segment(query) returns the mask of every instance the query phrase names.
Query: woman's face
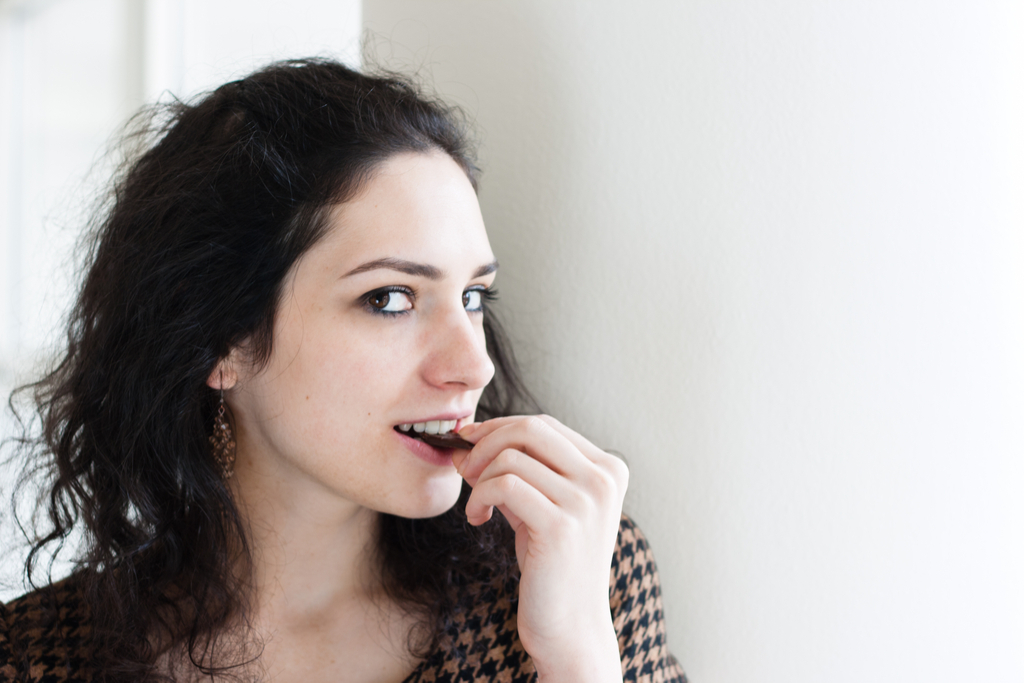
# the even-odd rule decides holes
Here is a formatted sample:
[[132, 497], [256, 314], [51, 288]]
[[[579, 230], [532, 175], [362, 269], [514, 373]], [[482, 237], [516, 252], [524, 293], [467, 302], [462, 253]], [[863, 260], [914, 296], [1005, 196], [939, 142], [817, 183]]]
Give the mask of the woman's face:
[[298, 261], [286, 279], [275, 322], [272, 353], [268, 365], [257, 373], [234, 353], [227, 366], [239, 379], [226, 395], [234, 416], [238, 454], [235, 470], [239, 485], [249, 482], [294, 498], [329, 500], [339, 498], [367, 508], [408, 517], [432, 517], [450, 508], [458, 498], [461, 482], [448, 454], [403, 435], [397, 426], [440, 420], [468, 423], [494, 368], [486, 353], [481, 305], [485, 290], [493, 283], [495, 263], [474, 191], [464, 172], [448, 155], [438, 152], [397, 154], [382, 165], [356, 198], [332, 210], [330, 231]]

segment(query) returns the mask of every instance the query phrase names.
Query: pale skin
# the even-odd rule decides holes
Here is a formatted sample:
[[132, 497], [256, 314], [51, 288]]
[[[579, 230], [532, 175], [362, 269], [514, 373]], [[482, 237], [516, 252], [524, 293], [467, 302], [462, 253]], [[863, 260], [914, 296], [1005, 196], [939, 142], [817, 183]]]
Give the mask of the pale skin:
[[[512, 417], [473, 423], [476, 404], [495, 370], [485, 351], [480, 291], [493, 283], [496, 267], [474, 191], [461, 168], [444, 153], [403, 153], [387, 159], [353, 199], [332, 209], [330, 231], [300, 259], [286, 279], [275, 321], [273, 351], [266, 367], [254, 369], [241, 346], [220, 362], [207, 381], [212, 388], [223, 389], [233, 417], [238, 456], [230, 486], [251, 527], [256, 563], [256, 629], [266, 645], [259, 663], [267, 678], [280, 683], [321, 681], [399, 683], [418, 665], [404, 647], [414, 621], [377, 591], [370, 553], [376, 516], [381, 512], [419, 518], [439, 515], [456, 504], [463, 477], [474, 488], [466, 512], [471, 524], [512, 524], [521, 574], [518, 632], [543, 681], [622, 681], [619, 653], [608, 604], [608, 576], [628, 474], [624, 464], [550, 417]], [[394, 426], [433, 419], [458, 419], [459, 434], [476, 445], [440, 463], [420, 456]], [[496, 506], [504, 519], [490, 519]]]

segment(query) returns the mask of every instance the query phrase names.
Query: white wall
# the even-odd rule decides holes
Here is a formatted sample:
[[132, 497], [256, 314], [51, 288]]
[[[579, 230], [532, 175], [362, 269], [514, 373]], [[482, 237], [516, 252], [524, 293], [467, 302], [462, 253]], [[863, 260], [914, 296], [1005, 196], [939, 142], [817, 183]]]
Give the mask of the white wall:
[[298, 2], [279, 0], [146, 0], [146, 67], [146, 101], [157, 100], [166, 89], [179, 96], [186, 96], [216, 87], [233, 78], [240, 77], [273, 60], [315, 56], [331, 57], [355, 65], [359, 63], [362, 4], [356, 0], [305, 0]]
[[64, 265], [80, 228], [76, 214], [89, 195], [82, 183], [115, 125], [128, 116], [136, 103], [130, 101], [121, 67], [128, 59], [123, 39], [127, 33], [119, 0], [82, 0], [75, 2], [0, 3], [0, 252], [0, 384], [9, 384], [15, 372], [30, 367], [57, 327], [67, 299], [68, 279]]
[[629, 459], [634, 477], [627, 507], [651, 537], [663, 575], [670, 644], [695, 683], [1024, 681], [1024, 159], [1024, 23], [1021, 4], [1006, 2], [637, 2], [549, 0], [364, 0], [364, 22], [379, 35], [377, 58], [386, 65], [418, 69], [475, 116], [484, 140], [483, 210], [502, 270], [498, 283], [531, 379], [551, 412]]

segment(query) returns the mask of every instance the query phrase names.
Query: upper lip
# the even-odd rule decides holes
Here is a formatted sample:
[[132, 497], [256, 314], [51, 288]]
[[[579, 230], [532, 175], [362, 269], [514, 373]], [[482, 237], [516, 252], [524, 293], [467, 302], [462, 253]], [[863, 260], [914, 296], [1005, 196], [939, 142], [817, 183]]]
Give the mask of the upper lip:
[[471, 412], [462, 412], [458, 413], [447, 413], [431, 417], [403, 420], [397, 424], [411, 424], [435, 421], [449, 421], [453, 420], [458, 421], [464, 420], [470, 416]]

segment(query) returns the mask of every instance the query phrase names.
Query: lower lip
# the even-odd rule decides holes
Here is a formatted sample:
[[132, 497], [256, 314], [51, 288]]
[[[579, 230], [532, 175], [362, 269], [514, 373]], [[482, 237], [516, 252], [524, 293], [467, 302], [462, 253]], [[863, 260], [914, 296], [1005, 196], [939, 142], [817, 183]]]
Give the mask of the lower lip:
[[413, 454], [430, 464], [438, 466], [449, 466], [454, 467], [452, 456], [454, 449], [440, 449], [427, 444], [417, 439], [405, 435], [395, 430], [396, 435]]

